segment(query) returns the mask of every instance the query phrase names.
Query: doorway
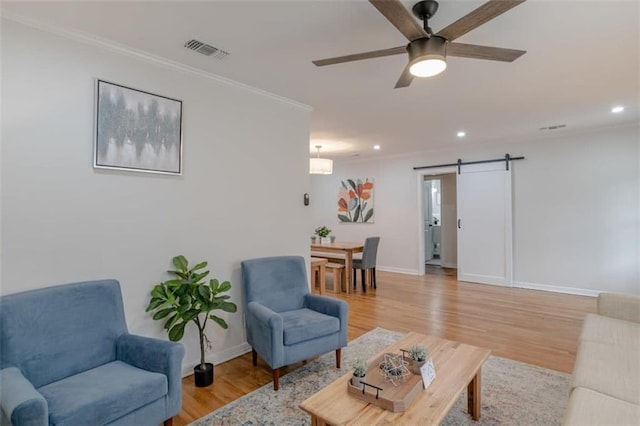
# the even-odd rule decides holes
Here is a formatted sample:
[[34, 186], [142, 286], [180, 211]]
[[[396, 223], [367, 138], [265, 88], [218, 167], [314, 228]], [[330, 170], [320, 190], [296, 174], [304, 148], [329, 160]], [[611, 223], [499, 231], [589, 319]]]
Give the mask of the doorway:
[[441, 275], [446, 272], [455, 274], [455, 268], [457, 268], [457, 231], [456, 227], [457, 219], [457, 197], [455, 169], [450, 170], [441, 170], [435, 174], [421, 174], [419, 182], [420, 186], [420, 205], [421, 209], [420, 234], [420, 260], [420, 275], [427, 273]]
[[425, 265], [441, 266], [441, 196], [441, 180], [436, 177], [427, 179], [425, 177], [423, 198], [425, 203], [424, 212], [425, 252]]
[[[426, 264], [428, 247], [433, 247], [433, 240], [428, 246], [429, 222], [426, 218], [433, 217], [433, 210], [425, 198], [425, 186], [432, 192], [434, 187], [424, 182], [440, 179], [440, 224], [441, 228], [440, 243], [440, 263], [442, 268], [457, 268], [457, 280], [507, 286], [512, 286], [512, 250], [512, 201], [511, 170], [502, 163], [494, 161], [488, 161], [477, 163], [466, 163], [458, 173], [457, 167], [445, 166], [432, 169], [428, 172], [422, 171], [418, 173], [419, 242], [418, 251], [418, 274], [425, 275], [427, 268], [438, 267]], [[453, 184], [454, 191], [447, 190], [447, 182]]]

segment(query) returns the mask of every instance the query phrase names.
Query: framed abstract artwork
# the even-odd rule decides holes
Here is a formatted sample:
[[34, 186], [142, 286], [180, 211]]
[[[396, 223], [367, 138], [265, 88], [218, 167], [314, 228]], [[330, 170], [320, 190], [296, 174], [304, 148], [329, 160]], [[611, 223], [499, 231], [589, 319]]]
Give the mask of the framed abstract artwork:
[[374, 223], [374, 183], [373, 178], [359, 178], [357, 179], [347, 179], [340, 182], [337, 205], [338, 209], [337, 215], [339, 222], [346, 223]]
[[94, 160], [94, 168], [116, 169], [142, 172], [159, 173], [178, 175], [182, 175], [182, 101], [138, 90], [97, 79]]

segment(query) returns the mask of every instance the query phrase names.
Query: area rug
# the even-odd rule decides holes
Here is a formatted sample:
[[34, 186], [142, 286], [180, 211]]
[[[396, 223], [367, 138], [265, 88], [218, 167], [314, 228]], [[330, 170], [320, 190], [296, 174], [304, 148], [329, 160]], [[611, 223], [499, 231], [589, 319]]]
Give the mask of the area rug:
[[[569, 375], [523, 363], [492, 356], [484, 364], [482, 372], [482, 406], [481, 417], [478, 422], [473, 421], [467, 413], [465, 390], [445, 419], [442, 425], [553, 425], [561, 423], [568, 399], [569, 387]], [[335, 353], [328, 353], [280, 378], [280, 390], [276, 392], [270, 383], [192, 423], [191, 426], [234, 425], [250, 426], [285, 425], [310, 425], [310, 416], [298, 407], [301, 402], [347, 372], [351, 360], [357, 356], [370, 357], [402, 337], [403, 333], [377, 328], [349, 343], [347, 348], [343, 349], [343, 369], [335, 369]]]

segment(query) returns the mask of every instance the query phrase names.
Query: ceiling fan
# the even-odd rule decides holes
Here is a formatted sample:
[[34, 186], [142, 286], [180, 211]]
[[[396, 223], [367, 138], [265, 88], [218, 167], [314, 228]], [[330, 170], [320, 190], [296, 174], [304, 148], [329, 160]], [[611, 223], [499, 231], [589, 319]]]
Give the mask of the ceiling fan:
[[394, 88], [409, 87], [414, 77], [429, 77], [441, 73], [446, 67], [446, 55], [469, 58], [511, 62], [523, 55], [526, 51], [452, 42], [470, 31], [524, 2], [526, 0], [490, 0], [434, 35], [427, 21], [434, 16], [440, 4], [434, 0], [423, 0], [415, 4], [412, 9], [413, 14], [423, 22], [423, 26], [414, 20], [399, 0], [369, 0], [409, 41], [408, 45], [313, 61], [316, 66], [322, 66], [405, 53], [409, 54], [409, 61]]

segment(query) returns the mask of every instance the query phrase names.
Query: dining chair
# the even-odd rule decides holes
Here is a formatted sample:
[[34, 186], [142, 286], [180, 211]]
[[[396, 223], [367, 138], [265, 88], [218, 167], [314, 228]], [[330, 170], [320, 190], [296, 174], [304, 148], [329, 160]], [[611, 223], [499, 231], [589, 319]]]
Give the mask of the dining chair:
[[373, 288], [377, 288], [376, 277], [376, 263], [377, 253], [380, 237], [369, 237], [366, 238], [363, 250], [362, 257], [358, 259], [353, 259], [353, 285], [355, 290], [357, 282], [356, 273], [357, 268], [361, 270], [361, 277], [363, 292], [366, 292], [365, 270], [371, 270], [370, 274]]

